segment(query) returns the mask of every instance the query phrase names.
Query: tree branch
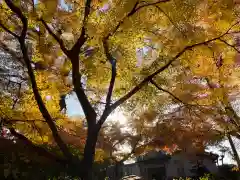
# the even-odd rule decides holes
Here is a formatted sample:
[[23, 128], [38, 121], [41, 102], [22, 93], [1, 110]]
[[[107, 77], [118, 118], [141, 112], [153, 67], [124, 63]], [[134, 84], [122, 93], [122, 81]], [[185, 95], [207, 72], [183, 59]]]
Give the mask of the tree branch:
[[184, 38], [187, 38], [185, 34], [180, 30], [182, 29], [179, 29], [179, 28], [169, 16], [163, 9], [156, 5], [155, 6], [156, 8], [165, 15], [175, 28], [181, 33]]
[[132, 10], [129, 15], [130, 17], [132, 15], [141, 9], [145, 7], [157, 5], [161, 3], [164, 3], [172, 1], [170, 0], [160, 0], [155, 2], [149, 3], [147, 3], [143, 5], [139, 5], [139, 1], [137, 2], [138, 4], [136, 4], [140, 6], [137, 7], [136, 5], [135, 9]]
[[122, 19], [123, 20], [120, 20], [115, 28], [104, 37], [108, 38], [114, 34], [116, 33], [119, 28], [124, 22], [126, 19], [132, 16], [137, 12], [143, 8], [149, 6], [155, 5], [166, 2], [168, 2], [171, 0], [161, 0], [153, 3], [149, 3], [142, 5], [138, 5], [140, 4], [139, 0], [134, 4], [134, 5], [131, 11], [126, 14]]
[[141, 139], [142, 135], [140, 134], [133, 146], [130, 153], [129, 153], [122, 159], [118, 162], [116, 163], [122, 163], [129, 159], [135, 152], [136, 149], [138, 144], [139, 144], [139, 143]]
[[[44, 120], [38, 119], [34, 120], [36, 119], [32, 120], [28, 120], [16, 119], [15, 119], [8, 120], [12, 123], [13, 122], [17, 122], [28, 123], [41, 122], [46, 123], [46, 121]], [[6, 123], [7, 122], [9, 121], [5, 119]]]
[[55, 34], [43, 19], [42, 17], [40, 20], [47, 30], [50, 35], [57, 41], [62, 51], [68, 56], [69, 52], [69, 50], [67, 50], [62, 39]]
[[11, 134], [19, 140], [21, 141], [30, 148], [34, 150], [34, 152], [38, 153], [39, 155], [43, 155], [43, 156], [53, 160], [60, 163], [66, 163], [66, 160], [62, 159], [63, 158], [58, 157], [44, 149], [44, 148], [38, 146], [34, 144], [27, 138], [23, 135], [19, 133], [13, 128], [12, 127], [9, 129]]
[[151, 83], [159, 90], [167, 93], [179, 102], [185, 104], [182, 100], [177, 97], [169, 91], [165, 89], [161, 88], [163, 87], [158, 86], [158, 85], [154, 80], [150, 80]]
[[0, 22], [0, 27], [7, 32], [16, 38], [20, 37], [18, 35], [14, 33], [5, 26], [3, 25], [1, 21]]
[[239, 23], [240, 22], [237, 22], [231, 26], [226, 32], [219, 36], [215, 38], [191, 45], [189, 45], [184, 48], [170, 60], [163, 66], [150, 75], [146, 77], [137, 85], [130, 91], [129, 92], [114, 103], [111, 106], [106, 113], [108, 115], [119, 106], [130, 98], [136, 93], [154, 77], [158, 74], [165, 70], [166, 69], [183, 54], [187, 51], [192, 49], [198, 46], [204, 45], [216, 40], [220, 39], [221, 38], [230, 32], [231, 29]]
[[85, 10], [84, 14], [83, 23], [80, 36], [76, 43], [74, 45], [70, 51], [65, 48], [63, 40], [61, 39], [55, 34], [53, 32], [43, 19], [41, 19], [42, 22], [49, 33], [59, 44], [62, 50], [71, 61], [72, 65], [72, 76], [74, 88], [79, 101], [82, 107], [88, 123], [88, 126], [91, 126], [95, 124], [96, 114], [95, 110], [94, 110], [89, 101], [88, 98], [85, 93], [81, 83], [81, 75], [79, 71], [79, 57], [80, 49], [87, 39], [86, 40], [85, 31], [85, 24], [90, 12], [90, 8], [91, 0], [87, 0], [85, 4]]
[[22, 31], [20, 37], [17, 38], [19, 39], [25, 39], [27, 31], [28, 26], [27, 19], [23, 14], [20, 9], [16, 6], [15, 6], [11, 0], [5, 0], [5, 2], [10, 9], [14, 12], [21, 21], [23, 26]]
[[239, 53], [240, 53], [240, 52], [235, 46], [230, 44], [226, 41], [220, 38], [219, 40], [228, 46], [232, 48]]
[[[79, 55], [81, 46], [85, 43], [86, 40], [85, 35], [85, 28], [83, 24], [83, 26], [81, 34], [75, 45], [74, 45], [70, 51], [65, 48], [63, 40], [58, 37], [50, 28], [42, 18], [41, 21], [42, 22], [49, 33], [59, 44], [62, 50], [65, 54], [71, 61], [72, 65], [72, 78], [75, 91], [79, 101], [82, 107], [88, 123], [88, 126], [93, 126], [91, 125], [95, 124], [96, 114], [95, 110], [94, 110], [89, 101], [88, 98], [85, 93], [81, 83], [81, 75], [79, 71]], [[86, 3], [84, 21], [85, 24], [86, 19], [90, 12], [90, 6], [91, 0], [87, 0]]]
[[47, 30], [50, 35], [58, 42], [63, 52], [69, 57], [73, 52], [75, 55], [79, 55], [80, 51], [80, 49], [82, 46], [86, 41], [87, 40], [86, 35], [86, 31], [85, 27], [88, 16], [89, 16], [91, 7], [90, 8], [91, 2], [93, 0], [86, 0], [85, 7], [84, 16], [83, 20], [82, 25], [80, 36], [76, 42], [71, 49], [72, 50], [67, 50], [62, 39], [55, 34], [43, 19], [44, 18], [40, 18], [40, 20], [43, 24]]
[[[234, 125], [235, 125], [238, 130], [240, 130], [239, 119], [240, 119], [234, 110], [229, 102], [227, 102], [227, 105], [221, 102], [225, 111], [225, 112], [230, 119], [230, 122]], [[207, 77], [203, 78], [206, 80], [207, 84], [211, 91], [215, 88], [211, 85], [211, 84], [209, 79]]]
[[32, 11], [35, 12], [35, 5], [34, 0], [31, 0], [32, 4]]
[[21, 141], [30, 148], [34, 150], [34, 152], [38, 153], [38, 154], [50, 159], [51, 159], [57, 162], [66, 164], [67, 163], [66, 159], [64, 159], [53, 154], [42, 147], [38, 146], [33, 143], [26, 137], [15, 130], [12, 126], [12, 119], [10, 120], [8, 116], [6, 120], [6, 118], [1, 118], [1, 122], [2, 122], [8, 126], [10, 126], [10, 128], [9, 129], [11, 134], [20, 141]]
[[[114, 104], [110, 106], [111, 101], [112, 93], [114, 86], [116, 75], [116, 61], [109, 52], [109, 48], [107, 42], [107, 41], [111, 35], [113, 35], [123, 23], [124, 22], [126, 18], [128, 18], [134, 14], [139, 10], [145, 7], [158, 4], [163, 2], [167, 2], [171, 0], [162, 0], [153, 3], [149, 3], [144, 5], [138, 6], [139, 5], [139, 1], [136, 2], [133, 7], [131, 11], [124, 16], [121, 21], [119, 21], [117, 25], [114, 29], [114, 30], [110, 32], [104, 37], [103, 41], [103, 45], [106, 57], [111, 64], [112, 68], [112, 74], [109, 86], [109, 88], [106, 100], [106, 104], [105, 109], [99, 121], [98, 122], [98, 126], [101, 126], [106, 120], [106, 119], [111, 112], [117, 107], [119, 106], [118, 103]], [[127, 95], [125, 98], [129, 99], [132, 95], [128, 94], [131, 95], [128, 97]], [[139, 90], [137, 87], [135, 90]], [[146, 82], [142, 83], [145, 84], [145, 83]], [[119, 102], [120, 104], [120, 101]]]
[[101, 126], [105, 121], [108, 115], [106, 112], [107, 112], [110, 107], [111, 103], [112, 94], [114, 86], [117, 73], [116, 70], [116, 59], [111, 55], [109, 51], [109, 48], [106, 37], [103, 41], [104, 52], [105, 52], [106, 57], [111, 65], [112, 70], [110, 71], [112, 72], [111, 75], [111, 79], [109, 85], [108, 91], [106, 99], [106, 103], [105, 108], [101, 117], [99, 121], [98, 122], [99, 125]]
[[86, 35], [86, 31], [85, 27], [87, 20], [88, 17], [90, 13], [91, 5], [91, 1], [93, 0], [86, 0], [85, 7], [84, 15], [83, 19], [81, 32], [80, 36], [72, 48], [71, 51], [73, 53], [79, 54], [80, 53], [80, 49], [87, 39]]
[[83, 110], [86, 117], [86, 119], [88, 123], [88, 127], [93, 126], [96, 124], [96, 116], [97, 116], [95, 111], [88, 99], [87, 95], [85, 93], [81, 83], [81, 75], [79, 71], [79, 62], [78, 57], [77, 55], [76, 59], [71, 59], [72, 63], [72, 75], [73, 83], [75, 91], [76, 94], [81, 105]]
[[116, 59], [110, 54], [109, 49], [107, 42], [103, 42], [104, 50], [107, 58], [111, 65], [112, 71], [111, 78], [108, 91], [106, 99], [106, 105], [105, 107], [106, 109], [109, 108], [109, 107], [111, 103], [111, 99], [113, 90], [116, 77], [117, 73], [116, 72]]
[[232, 131], [228, 133], [232, 134], [231, 135], [239, 139], [240, 141], [240, 133]]
[[6, 3], [11, 10], [20, 18], [23, 25], [22, 31], [20, 37], [18, 38], [23, 56], [23, 58], [26, 64], [28, 72], [31, 82], [34, 95], [39, 108], [42, 115], [46, 121], [52, 132], [54, 139], [61, 150], [66, 157], [71, 161], [73, 157], [66, 145], [63, 141], [59, 135], [55, 124], [45, 105], [39, 92], [35, 77], [28, 54], [27, 48], [25, 44], [25, 40], [28, 26], [28, 22], [26, 17], [23, 14], [20, 9], [16, 6], [15, 6], [11, 0], [5, 0]]
[[114, 31], [109, 32], [105, 37], [107, 39], [111, 36], [116, 33], [116, 32], [126, 19], [131, 16], [136, 12], [136, 7], [138, 6], [139, 2], [138, 0], [134, 5], [131, 11], [125, 15], [122, 19], [122, 20], [119, 21], [117, 25], [113, 30]]
[[137, 10], [147, 6], [157, 5], [161, 3], [171, 2], [170, 1], [172, 0], [158, 0], [158, 1], [150, 3], [148, 3], [137, 8]]
[[93, 107], [89, 101], [87, 96], [85, 93], [81, 83], [81, 75], [79, 71], [79, 58], [80, 50], [82, 46], [86, 41], [87, 40], [86, 33], [85, 24], [86, 26], [87, 19], [90, 13], [91, 5], [91, 1], [93, 0], [86, 0], [85, 5], [84, 17], [83, 18], [82, 27], [80, 36], [77, 41], [72, 48], [68, 56], [70, 58], [72, 65], [72, 75], [73, 83], [75, 90], [76, 94], [81, 105], [83, 109], [88, 124], [88, 128], [93, 128], [96, 124], [96, 119], [97, 115], [96, 112]]

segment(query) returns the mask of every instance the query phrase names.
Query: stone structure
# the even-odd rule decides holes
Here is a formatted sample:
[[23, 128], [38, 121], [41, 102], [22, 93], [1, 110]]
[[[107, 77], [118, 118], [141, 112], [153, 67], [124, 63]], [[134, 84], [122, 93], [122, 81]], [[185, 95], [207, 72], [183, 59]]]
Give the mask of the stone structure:
[[141, 177], [141, 179], [148, 180], [156, 179], [157, 180], [172, 180], [173, 178], [186, 177], [195, 177], [199, 175], [199, 173], [210, 172], [216, 174], [218, 171], [216, 164], [216, 162], [218, 155], [210, 153], [205, 153], [197, 154], [182, 152], [180, 151], [175, 153], [171, 156], [164, 153], [160, 151], [161, 152], [151, 152], [143, 156], [138, 156], [136, 163], [114, 166], [112, 166], [107, 169], [107, 176], [112, 180], [117, 180], [121, 177], [129, 177], [133, 175], [137, 177]]
[[166, 166], [166, 179], [168, 180], [172, 180], [173, 178], [186, 177], [191, 177], [202, 176], [206, 173], [218, 174], [218, 169], [216, 165], [216, 162], [218, 158], [218, 155], [210, 153], [204, 152], [206, 153], [202, 153], [196, 154], [196, 153], [176, 152], [167, 163]]

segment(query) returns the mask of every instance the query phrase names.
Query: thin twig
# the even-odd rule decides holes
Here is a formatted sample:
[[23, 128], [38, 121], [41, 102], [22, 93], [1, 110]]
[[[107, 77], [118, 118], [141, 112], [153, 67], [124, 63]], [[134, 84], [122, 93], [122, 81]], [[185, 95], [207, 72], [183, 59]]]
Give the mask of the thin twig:
[[4, 30], [16, 38], [19, 38], [19, 36], [10, 30], [5, 26], [3, 25], [1, 21], [0, 22], [0, 28], [1, 26], [3, 30]]
[[228, 46], [232, 48], [239, 53], [240, 53], [240, 49], [239, 51], [235, 46], [230, 44], [226, 41], [220, 38], [219, 40]]
[[180, 28], [179, 30], [179, 28], [174, 22], [171, 18], [170, 16], [169, 18], [169, 16], [163, 9], [156, 5], [154, 6], [165, 15], [172, 24], [180, 33], [180, 35], [181, 33], [183, 37], [186, 38], [187, 38], [186, 34], [184, 34], [181, 30]]
[[47, 24], [43, 18], [40, 19], [40, 20], [45, 27], [48, 32], [58, 43], [62, 51], [67, 55], [69, 54], [69, 50], [67, 50], [62, 39], [55, 34]]
[[158, 90], [168, 93], [170, 95], [179, 102], [185, 104], [182, 100], [177, 97], [169, 91], [165, 89], [161, 88], [163, 87], [158, 86], [158, 85], [154, 80], [150, 80], [150, 81]]
[[138, 1], [135, 3], [131, 11], [128, 12], [118, 23], [113, 30], [108, 33], [105, 37], [108, 38], [117, 32], [117, 31], [127, 18], [131, 17], [132, 16], [137, 12], [143, 8], [150, 6], [156, 5], [162, 3], [170, 2], [172, 0], [163, 0], [159, 1], [151, 3], [147, 3], [143, 5], [140, 5], [140, 2]]

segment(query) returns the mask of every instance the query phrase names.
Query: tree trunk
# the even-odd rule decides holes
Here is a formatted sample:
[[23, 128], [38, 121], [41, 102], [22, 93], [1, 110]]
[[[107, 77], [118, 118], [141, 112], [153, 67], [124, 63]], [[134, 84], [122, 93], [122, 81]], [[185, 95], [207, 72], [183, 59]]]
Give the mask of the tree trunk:
[[85, 180], [91, 180], [92, 171], [94, 160], [95, 154], [95, 150], [98, 136], [99, 130], [100, 129], [96, 127], [96, 125], [92, 127], [90, 127], [88, 128], [86, 144], [84, 150], [84, 157], [82, 163], [82, 167], [81, 167], [83, 171], [82, 179]]
[[237, 151], [233, 142], [230, 134], [228, 133], [227, 132], [227, 137], [229, 141], [231, 148], [233, 152], [234, 157], [238, 165], [239, 168], [240, 166], [240, 159], [238, 155]]
[[57, 144], [63, 153], [69, 160], [73, 160], [73, 156], [69, 150], [67, 146], [63, 141], [59, 134], [56, 126], [50, 114], [47, 109], [39, 92], [33, 69], [32, 70], [31, 62], [29, 58], [27, 48], [25, 44], [25, 39], [19, 39], [20, 46], [23, 56], [25, 62], [27, 67], [29, 77], [30, 77], [31, 84], [34, 96], [40, 111], [42, 115], [46, 121], [52, 133], [54, 139]]

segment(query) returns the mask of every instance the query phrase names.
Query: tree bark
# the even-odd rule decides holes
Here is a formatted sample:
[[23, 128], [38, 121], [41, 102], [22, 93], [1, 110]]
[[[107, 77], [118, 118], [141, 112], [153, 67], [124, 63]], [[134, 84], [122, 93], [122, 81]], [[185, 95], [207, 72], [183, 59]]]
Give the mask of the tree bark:
[[92, 171], [94, 160], [95, 154], [95, 150], [97, 141], [100, 128], [99, 129], [96, 125], [92, 127], [90, 127], [88, 128], [86, 144], [85, 143], [84, 153], [84, 157], [82, 163], [82, 179], [85, 180], [91, 180]]
[[231, 148], [233, 152], [234, 157], [238, 165], [239, 168], [240, 166], [240, 159], [234, 144], [232, 140], [231, 136], [228, 132], [227, 134], [227, 137], [229, 141]]
[[15, 37], [16, 37], [18, 41], [20, 44], [20, 46], [24, 61], [26, 65], [30, 79], [33, 92], [36, 101], [38, 105], [40, 111], [42, 115], [43, 116], [52, 132], [53, 137], [55, 141], [63, 153], [69, 160], [73, 160], [73, 156], [71, 153], [68, 149], [67, 145], [65, 144], [61, 138], [58, 133], [57, 128], [50, 114], [47, 109], [39, 92], [34, 73], [33, 69], [31, 65], [31, 61], [29, 57], [28, 50], [26, 44], [26, 38], [28, 27], [28, 20], [25, 16], [21, 10], [21, 9], [16, 6], [15, 6], [13, 2], [9, 0], [5, 0], [5, 2], [9, 8], [10, 9], [14, 12], [21, 21], [22, 23], [22, 28], [20, 36], [16, 35], [9, 30], [7, 31]]
[[53, 137], [57, 144], [60, 148], [64, 155], [70, 160], [74, 159], [73, 158], [72, 154], [70, 152], [67, 147], [67, 146], [63, 141], [59, 135], [58, 132], [57, 128], [53, 120], [46, 107], [38, 90], [37, 84], [36, 82], [34, 73], [31, 66], [30, 60], [28, 56], [26, 47], [25, 42], [25, 40], [21, 40], [21, 39], [19, 40], [23, 56], [25, 62], [27, 67], [29, 76], [31, 81], [32, 88], [34, 96], [40, 111], [42, 115], [46, 121], [52, 132]]

